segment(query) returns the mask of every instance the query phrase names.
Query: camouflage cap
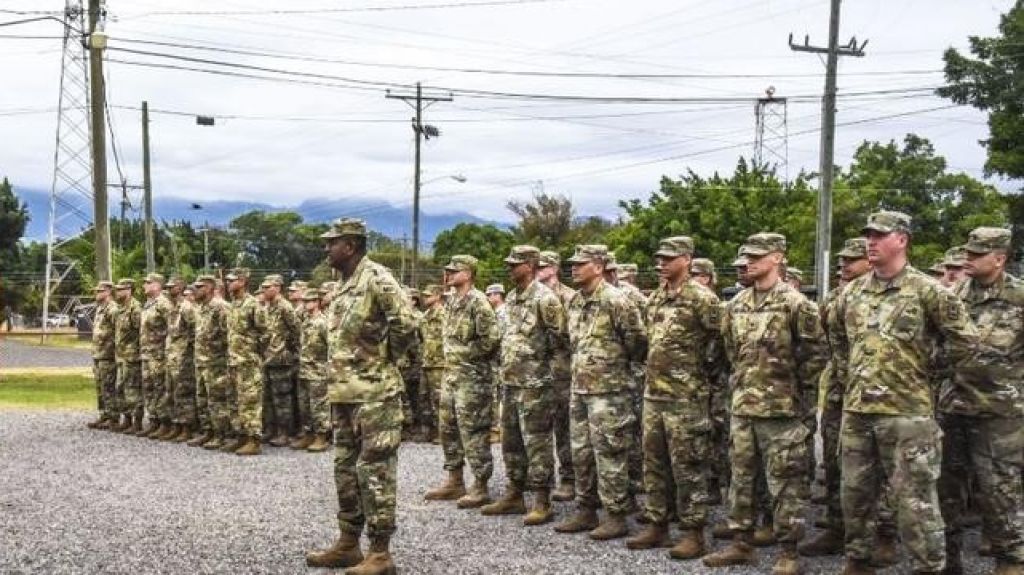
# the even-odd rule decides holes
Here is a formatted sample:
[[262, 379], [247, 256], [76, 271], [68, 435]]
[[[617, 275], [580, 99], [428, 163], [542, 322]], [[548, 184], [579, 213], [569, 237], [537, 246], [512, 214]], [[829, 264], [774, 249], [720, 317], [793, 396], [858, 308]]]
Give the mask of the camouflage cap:
[[608, 262], [609, 257], [609, 253], [607, 245], [597, 244], [576, 245], [574, 256], [569, 258], [568, 262], [576, 264], [588, 263], [596, 260]]
[[696, 258], [691, 261], [690, 270], [690, 274], [698, 274], [710, 276], [714, 274], [714, 264], [711, 260], [704, 258]]
[[964, 267], [966, 263], [967, 253], [965, 246], [954, 246], [946, 251], [941, 264], [946, 267]]
[[622, 263], [618, 265], [618, 272], [621, 277], [634, 277], [638, 275], [639, 271], [637, 264], [629, 263]]
[[850, 238], [845, 241], [842, 249], [837, 254], [839, 258], [858, 259], [866, 258], [867, 256], [866, 240], [863, 238]]
[[111, 290], [114, 289], [114, 283], [107, 280], [99, 281], [94, 288], [95, 292]]
[[420, 291], [421, 295], [425, 297], [438, 296], [442, 295], [444, 292], [444, 287], [437, 284], [429, 284]]
[[244, 278], [248, 279], [250, 276], [250, 270], [247, 268], [239, 267], [231, 269], [226, 275], [224, 279], [231, 281], [236, 280], [234, 279]]
[[181, 276], [175, 275], [169, 279], [165, 285], [168, 287], [183, 286], [187, 286], [188, 284]]
[[979, 227], [970, 232], [966, 246], [966, 251], [974, 253], [987, 253], [998, 250], [1008, 250], [1011, 244], [1012, 236], [1010, 230], [1002, 228], [990, 227]]
[[209, 284], [212, 285], [216, 285], [217, 279], [212, 275], [199, 275], [194, 282], [193, 285], [197, 286]]
[[260, 295], [264, 293], [266, 289], [266, 288], [270, 286], [264, 282], [260, 284], [257, 288], [254, 293], [256, 295]]
[[444, 269], [447, 271], [457, 272], [462, 271], [470, 271], [475, 273], [478, 263], [478, 259], [470, 255], [462, 254], [457, 255], [453, 255]]
[[539, 255], [539, 267], [546, 267], [550, 266], [559, 267], [561, 263], [561, 257], [557, 252], [551, 251], [542, 251]]
[[604, 270], [607, 271], [618, 271], [618, 266], [617, 257], [614, 251], [608, 251], [607, 254]]
[[306, 301], [317, 301], [321, 298], [318, 289], [304, 289], [301, 300]]
[[945, 269], [944, 260], [940, 259], [935, 262], [928, 270], [928, 272], [935, 275], [940, 276], [944, 275], [946, 270]]
[[744, 267], [748, 265], [749, 261], [745, 254], [746, 245], [744, 244], [738, 248], [737, 258], [730, 264], [734, 267]]
[[189, 284], [184, 287], [184, 288], [182, 292], [184, 294], [193, 294], [194, 292], [193, 285]]
[[262, 285], [272, 286], [270, 285], [282, 286], [284, 283], [283, 277], [279, 274], [271, 274], [264, 277]]
[[795, 279], [801, 282], [804, 280], [804, 275], [802, 271], [796, 267], [788, 266], [786, 269], [786, 279]]
[[668, 258], [673, 258], [692, 254], [694, 250], [694, 243], [691, 237], [685, 236], [675, 236], [666, 238], [660, 240], [658, 249], [654, 255]]
[[305, 292], [308, 287], [308, 282], [301, 280], [295, 280], [288, 285], [287, 291], [291, 292], [300, 291]]
[[786, 240], [785, 236], [781, 234], [767, 232], [769, 233], [759, 233], [749, 236], [741, 249], [741, 255], [758, 257], [777, 252], [781, 253], [785, 253], [786, 249]]
[[133, 289], [135, 284], [134, 279], [130, 278], [121, 278], [115, 286], [115, 289]]
[[163, 285], [166, 280], [164, 276], [158, 273], [148, 273], [144, 280], [144, 283], [157, 283]]
[[337, 286], [337, 282], [329, 281], [330, 282], [325, 282], [320, 286], [318, 290], [321, 295], [326, 295], [333, 291]]
[[506, 264], [515, 265], [532, 262], [539, 263], [540, 253], [539, 249], [531, 245], [518, 245], [512, 247], [508, 256], [504, 261]]
[[365, 221], [357, 218], [342, 218], [332, 222], [331, 227], [324, 233], [319, 236], [323, 239], [332, 239], [347, 236], [367, 237], [367, 229]]
[[870, 231], [874, 231], [886, 234], [894, 232], [899, 232], [910, 234], [912, 219], [909, 215], [896, 211], [880, 211], [871, 214], [868, 218], [867, 223], [862, 229], [862, 234]]
[[497, 283], [491, 284], [486, 287], [485, 292], [486, 295], [496, 294], [500, 294], [504, 295], [505, 293], [504, 285]]

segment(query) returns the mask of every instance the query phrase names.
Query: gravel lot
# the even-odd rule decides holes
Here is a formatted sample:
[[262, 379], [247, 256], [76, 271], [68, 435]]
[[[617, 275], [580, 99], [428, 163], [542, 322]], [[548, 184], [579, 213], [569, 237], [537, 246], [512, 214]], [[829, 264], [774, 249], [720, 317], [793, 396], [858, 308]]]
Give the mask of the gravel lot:
[[[0, 573], [304, 573], [304, 552], [308, 546], [328, 544], [336, 534], [331, 455], [299, 453], [286, 449], [269, 449], [264, 456], [245, 459], [204, 450], [86, 429], [83, 425], [92, 415], [82, 412], [0, 411]], [[668, 559], [666, 550], [628, 552], [621, 541], [595, 544], [583, 535], [557, 535], [548, 526], [524, 529], [518, 517], [493, 519], [453, 508], [452, 504], [422, 502], [422, 492], [440, 477], [440, 447], [406, 443], [400, 454], [399, 527], [393, 546], [399, 567], [405, 573], [708, 573], [699, 561], [680, 563]], [[836, 573], [842, 568], [838, 559], [806, 561], [807, 573]], [[968, 573], [989, 572], [992, 563], [975, 558], [976, 535], [969, 544]], [[722, 570], [718, 573], [769, 573], [774, 553], [762, 552], [759, 569]], [[502, 468], [499, 462], [493, 486], [501, 485]], [[558, 504], [563, 515], [571, 504]]]
[[54, 367], [92, 367], [91, 354], [89, 350], [41, 346], [14, 341], [0, 336], [0, 368]]

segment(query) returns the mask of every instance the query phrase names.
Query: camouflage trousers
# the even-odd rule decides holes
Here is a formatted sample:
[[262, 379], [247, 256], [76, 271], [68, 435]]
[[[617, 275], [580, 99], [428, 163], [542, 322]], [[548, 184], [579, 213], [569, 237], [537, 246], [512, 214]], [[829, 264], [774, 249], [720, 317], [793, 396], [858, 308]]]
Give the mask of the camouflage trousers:
[[733, 414], [730, 428], [732, 478], [729, 490], [729, 526], [736, 531], [750, 531], [754, 529], [757, 511], [757, 489], [758, 473], [763, 474], [771, 504], [775, 538], [783, 542], [796, 542], [802, 536], [804, 503], [809, 494], [806, 447], [809, 431], [799, 418], [762, 418], [739, 416]]
[[312, 403], [310, 393], [310, 381], [305, 378], [300, 378], [294, 373], [294, 384], [293, 388], [294, 400], [294, 421], [296, 428], [296, 432], [308, 433], [313, 431], [312, 412]]
[[571, 393], [571, 381], [567, 379], [562, 380], [556, 379], [553, 386], [554, 395], [553, 402], [553, 424], [555, 451], [558, 459], [558, 474], [561, 482], [571, 483], [575, 481], [574, 467], [572, 463], [572, 446], [571, 442], [569, 417]]
[[112, 360], [94, 360], [93, 369], [97, 392], [98, 404], [99, 411], [103, 417], [112, 420], [116, 419], [118, 414], [116, 390], [117, 388], [117, 369], [116, 362]]
[[646, 491], [645, 514], [652, 523], [666, 525], [674, 508], [679, 518], [680, 526], [683, 530], [702, 529], [706, 525], [708, 496], [706, 469], [710, 447], [710, 422], [705, 409], [680, 401], [655, 401], [647, 399], [643, 411], [643, 428], [644, 486]]
[[981, 417], [947, 414], [941, 414], [939, 422], [943, 431], [943, 453], [941, 477], [938, 484], [943, 518], [946, 526], [946, 555], [960, 554], [964, 534], [961, 519], [967, 508], [968, 481], [973, 475], [977, 480], [975, 492], [982, 515], [983, 532], [990, 540], [993, 556], [1014, 563], [1024, 563], [1024, 523], [1020, 513], [1024, 505], [1020, 477], [1024, 455], [1024, 422], [1019, 418]]
[[232, 422], [235, 399], [234, 387], [226, 364], [210, 364], [197, 366], [197, 410], [199, 414], [201, 429], [210, 431], [220, 436], [227, 435], [233, 431]]
[[643, 396], [646, 367], [644, 363], [631, 364], [630, 368], [633, 378], [629, 393], [631, 397], [631, 406], [633, 411], [634, 421], [632, 432], [634, 448], [628, 453], [630, 488], [632, 493], [640, 493], [644, 483], [643, 467], [644, 456], [639, 448], [643, 445], [643, 416], [644, 400]]
[[414, 369], [403, 369], [401, 373], [403, 384], [403, 389], [401, 395], [403, 410], [403, 425], [407, 428], [411, 428], [420, 423], [422, 409], [420, 389], [422, 387], [419, 370]]
[[166, 396], [166, 362], [164, 357], [150, 358], [141, 360], [141, 382], [145, 411], [150, 420], [162, 423], [170, 421], [170, 405], [164, 402], [169, 400]]
[[[294, 368], [290, 365], [271, 365], [264, 368], [265, 379], [263, 382], [265, 386], [260, 392], [258, 396], [261, 400], [266, 398], [266, 403], [258, 402], [262, 412], [263, 408], [270, 408], [268, 413], [256, 413], [250, 412], [247, 417], [240, 416], [243, 428], [249, 436], [261, 436], [264, 428], [263, 415], [267, 416], [268, 425], [265, 429], [273, 429], [279, 434], [291, 435], [294, 431], [294, 419], [295, 415], [293, 394], [295, 383], [293, 378]], [[252, 431], [254, 423], [260, 431], [258, 435]], [[242, 405], [240, 388], [240, 410]]]
[[243, 363], [229, 366], [229, 374], [231, 378], [231, 387], [234, 391], [236, 400], [232, 416], [231, 428], [234, 433], [249, 437], [262, 437], [262, 426], [263, 396], [264, 384], [262, 371], [259, 365], [255, 363]]
[[193, 429], [198, 427], [199, 417], [197, 411], [197, 400], [196, 369], [191, 358], [182, 359], [178, 358], [168, 358], [167, 367], [167, 376], [168, 388], [173, 390], [172, 402], [174, 407], [172, 419], [175, 424], [185, 425]]
[[333, 422], [335, 451], [334, 464], [334, 476], [339, 507], [338, 520], [340, 531], [358, 536], [362, 533], [364, 525], [370, 538], [378, 536], [389, 536], [395, 531], [398, 449], [401, 442], [402, 406], [398, 396], [383, 401], [358, 404], [331, 404], [331, 418]]
[[440, 397], [439, 416], [439, 433], [444, 455], [444, 469], [451, 471], [463, 469], [464, 460], [468, 462], [476, 481], [487, 482], [493, 473], [493, 458], [490, 446], [491, 408], [493, 397], [490, 376], [482, 377], [464, 372], [446, 371]]
[[594, 509], [604, 506], [609, 513], [626, 514], [635, 511], [635, 503], [632, 497], [629, 472], [629, 459], [631, 451], [638, 451], [634, 442], [635, 419], [631, 393], [626, 390], [618, 393], [594, 394], [573, 394], [570, 406], [570, 428], [572, 439], [572, 459], [575, 471], [577, 502], [580, 507]]
[[440, 402], [441, 391], [443, 383], [444, 373], [443, 368], [423, 367], [421, 374], [421, 382], [423, 391], [429, 394], [429, 398], [430, 410], [428, 414], [429, 419], [428, 423], [430, 430], [437, 430], [439, 426]]
[[117, 361], [115, 393], [116, 391], [118, 409], [121, 414], [130, 416], [135, 420], [141, 421], [144, 414], [144, 407], [141, 378], [141, 365], [139, 361]]
[[844, 412], [843, 417], [840, 444], [842, 463], [841, 501], [845, 526], [846, 557], [853, 560], [868, 561], [875, 543], [875, 534], [872, 523], [876, 513], [877, 504], [884, 482], [891, 487], [900, 538], [912, 557], [912, 566], [915, 571], [937, 571], [943, 569], [945, 560], [944, 529], [936, 487], [941, 461], [940, 429], [932, 417], [879, 415]]
[[308, 390], [309, 416], [309, 427], [304, 431], [315, 433], [325, 433], [329, 432], [331, 428], [330, 417], [330, 404], [327, 398], [327, 379], [313, 379], [299, 378], [299, 385], [304, 386]]
[[729, 430], [730, 418], [727, 404], [729, 394], [722, 391], [712, 394], [710, 405], [710, 423], [709, 454], [710, 458], [706, 468], [708, 477], [708, 490], [716, 489], [720, 491], [723, 486], [729, 486], [731, 474], [729, 462]]
[[509, 484], [521, 491], [537, 491], [551, 488], [553, 481], [554, 462], [552, 434], [553, 392], [552, 387], [526, 388], [504, 386], [502, 396], [502, 452]]

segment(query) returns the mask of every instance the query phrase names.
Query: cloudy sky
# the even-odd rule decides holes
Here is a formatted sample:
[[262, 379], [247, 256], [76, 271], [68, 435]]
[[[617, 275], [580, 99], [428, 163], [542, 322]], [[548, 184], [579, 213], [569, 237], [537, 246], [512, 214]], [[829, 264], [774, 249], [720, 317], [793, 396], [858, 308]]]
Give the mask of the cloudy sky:
[[[755, 99], [772, 85], [777, 96], [788, 97], [789, 174], [817, 168], [823, 61], [816, 55], [790, 51], [788, 33], [820, 45], [827, 41], [829, 0], [521, 0], [292, 0], [288, 2], [188, 0], [108, 0], [108, 88], [113, 130], [128, 183], [141, 182], [141, 133], [138, 106], [143, 99], [151, 106], [154, 193], [200, 199], [246, 199], [287, 206], [312, 198], [349, 197], [410, 204], [413, 148], [409, 106], [384, 96], [422, 81], [428, 94], [455, 96], [428, 108], [425, 118], [443, 133], [423, 146], [425, 212], [464, 210], [487, 218], [509, 219], [504, 203], [539, 189], [570, 195], [581, 212], [614, 215], [619, 199], [647, 196], [662, 174], [731, 172], [738, 156], [753, 153]], [[910, 131], [930, 138], [952, 167], [982, 177], [984, 115], [929, 95], [943, 80], [941, 54], [948, 47], [966, 48], [968, 35], [992, 35], [1012, 0], [860, 0], [844, 4], [840, 38], [869, 39], [866, 57], [841, 59], [836, 162], [846, 165], [859, 141], [899, 139]], [[49, 190], [52, 171], [61, 49], [57, 22], [0, 27], [0, 35], [43, 36], [31, 38], [0, 38], [0, 135], [0, 171], [19, 186]], [[2, 0], [0, 22], [21, 19], [16, 10], [62, 10], [64, 0]], [[217, 116], [216, 127], [197, 127], [193, 114]]]

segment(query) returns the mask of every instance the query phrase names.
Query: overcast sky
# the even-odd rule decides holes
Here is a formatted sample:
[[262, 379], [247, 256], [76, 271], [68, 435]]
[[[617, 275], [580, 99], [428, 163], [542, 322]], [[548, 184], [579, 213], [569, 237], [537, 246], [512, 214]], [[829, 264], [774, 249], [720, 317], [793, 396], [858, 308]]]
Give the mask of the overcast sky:
[[[152, 110], [153, 193], [200, 199], [246, 199], [286, 206], [311, 198], [350, 196], [410, 204], [413, 149], [409, 106], [385, 97], [386, 84], [431, 86], [430, 95], [455, 90], [454, 101], [431, 105], [425, 116], [443, 135], [424, 144], [424, 211], [465, 210], [483, 217], [508, 220], [505, 202], [540, 189], [570, 195], [581, 213], [615, 215], [620, 199], [648, 196], [663, 174], [731, 172], [739, 155], [752, 154], [755, 122], [753, 100], [773, 85], [777, 96], [788, 97], [789, 174], [817, 169], [823, 62], [817, 55], [790, 51], [787, 34], [821, 45], [827, 43], [828, 0], [551, 0], [466, 7], [483, 0], [245, 0], [109, 0], [110, 47], [329, 76], [313, 78], [111, 50], [107, 70], [113, 125], [126, 179], [141, 182], [141, 134], [138, 104], [147, 99]], [[924, 91], [943, 83], [941, 53], [948, 47], [966, 48], [968, 35], [992, 35], [1012, 0], [860, 0], [844, 4], [840, 38], [869, 39], [865, 58], [841, 58], [836, 162], [845, 166], [860, 141], [899, 139], [910, 131], [931, 139], [952, 168], [980, 177], [985, 153], [976, 141], [986, 136], [985, 116], [969, 108], [956, 108]], [[0, 171], [19, 186], [49, 190], [52, 174], [61, 47], [60, 40], [0, 38]], [[698, 99], [671, 103], [610, 103], [465, 93], [472, 90], [525, 95]], [[10, 10], [62, 10], [63, 0], [0, 0], [0, 23], [21, 18]], [[126, 62], [182, 66], [327, 84], [313, 85], [130, 65]], [[0, 28], [0, 34], [60, 35], [59, 23], [42, 23]], [[199, 127], [188, 113], [217, 116], [216, 127]], [[626, 75], [686, 75], [690, 77], [586, 77], [583, 73]], [[189, 45], [262, 53], [256, 55], [192, 49]], [[468, 70], [506, 71], [518, 74], [473, 73]], [[178, 46], [142, 44], [138, 40], [172, 43]], [[465, 184], [445, 177], [464, 174]], [[119, 177], [111, 161], [110, 181]]]

